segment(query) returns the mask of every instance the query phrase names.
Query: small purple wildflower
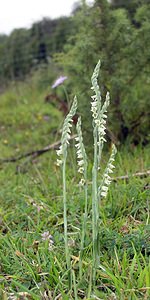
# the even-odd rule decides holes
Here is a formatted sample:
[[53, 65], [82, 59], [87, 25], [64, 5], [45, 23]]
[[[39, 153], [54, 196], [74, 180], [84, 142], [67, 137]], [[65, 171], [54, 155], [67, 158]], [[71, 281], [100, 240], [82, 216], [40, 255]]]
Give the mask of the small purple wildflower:
[[37, 209], [38, 214], [43, 207], [38, 205], [35, 203], [33, 203], [33, 207], [34, 205]]
[[52, 235], [50, 235], [49, 231], [45, 231], [45, 232], [41, 234], [42, 238], [43, 241], [50, 240], [54, 239], [53, 238]]
[[49, 231], [45, 231], [45, 232], [41, 234], [42, 238], [42, 241], [49, 241], [48, 244], [48, 250], [51, 251], [53, 250], [54, 243], [52, 235], [50, 235]]
[[57, 78], [52, 86], [53, 89], [62, 84], [68, 77], [66, 76], [61, 76]]

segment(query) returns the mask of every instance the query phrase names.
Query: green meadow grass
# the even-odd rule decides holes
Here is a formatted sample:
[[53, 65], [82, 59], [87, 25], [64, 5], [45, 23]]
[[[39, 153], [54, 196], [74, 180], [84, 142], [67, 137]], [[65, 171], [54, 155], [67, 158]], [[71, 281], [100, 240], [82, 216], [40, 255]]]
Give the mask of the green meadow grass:
[[[0, 291], [0, 299], [111, 299], [125, 300], [144, 299], [150, 299], [150, 263], [149, 259], [150, 249], [150, 240], [149, 205], [150, 193], [148, 188], [149, 178], [140, 178], [130, 177], [129, 181], [119, 180], [111, 184], [107, 198], [102, 200], [100, 213], [101, 221], [99, 232], [100, 246], [100, 255], [101, 267], [99, 268], [93, 293], [89, 298], [91, 277], [91, 250], [92, 244], [90, 235], [86, 237], [83, 259], [83, 276], [81, 281], [78, 274], [80, 241], [81, 220], [84, 209], [84, 192], [78, 188], [77, 168], [74, 150], [71, 144], [69, 152], [67, 175], [68, 223], [69, 241], [69, 247], [71, 254], [71, 261], [73, 272], [73, 281], [72, 290], [68, 292], [68, 284], [65, 259], [64, 246], [63, 201], [60, 169], [55, 164], [57, 157], [55, 151], [50, 151], [33, 160], [26, 158], [14, 163], [4, 163], [0, 160]], [[19, 155], [28, 151], [39, 149], [55, 141], [60, 138], [60, 134], [56, 133], [62, 121], [61, 113], [49, 104], [44, 104], [45, 91], [36, 89], [32, 86], [24, 83], [13, 87], [0, 96], [0, 132], [1, 138], [0, 159]], [[149, 168], [149, 147], [142, 148], [138, 147], [134, 148], [120, 147], [116, 159], [114, 177], [142, 171]], [[54, 243], [50, 250], [47, 240], [43, 241], [41, 236], [45, 231], [49, 231], [53, 238]], [[109, 153], [104, 153], [103, 164], [107, 162]], [[89, 218], [86, 225], [91, 229], [91, 219]], [[92, 162], [87, 171], [91, 172]], [[89, 191], [91, 186], [89, 181]]]

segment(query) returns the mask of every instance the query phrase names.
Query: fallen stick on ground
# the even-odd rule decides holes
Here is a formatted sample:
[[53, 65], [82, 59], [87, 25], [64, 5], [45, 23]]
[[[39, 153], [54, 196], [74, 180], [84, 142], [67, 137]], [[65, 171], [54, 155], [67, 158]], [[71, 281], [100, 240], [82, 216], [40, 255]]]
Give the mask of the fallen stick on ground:
[[123, 180], [128, 180], [132, 177], [140, 177], [140, 178], [149, 176], [150, 174], [150, 170], [146, 170], [146, 171], [134, 173], [129, 175], [119, 176], [111, 179], [114, 181]]
[[[142, 178], [150, 176], [150, 170], [144, 170], [146, 171], [134, 173], [129, 175], [120, 176], [116, 177], [113, 177], [112, 180], [113, 182], [117, 182], [119, 180], [124, 180], [128, 181], [130, 178], [134, 177], [138, 177]], [[146, 188], [145, 186], [145, 189], [149, 189], [149, 184]], [[90, 184], [93, 182], [89, 181], [88, 184]]]
[[[33, 159], [45, 153], [50, 150], [57, 150], [59, 147], [61, 143], [61, 140], [58, 141], [45, 147], [44, 148], [32, 151], [30, 151], [17, 157], [13, 157], [1, 159], [0, 160], [1, 163], [10, 162], [15, 162], [24, 158], [29, 157], [27, 156], [32, 156]], [[142, 172], [137, 172], [129, 175], [125, 175], [112, 178], [112, 181], [124, 180], [128, 180], [132, 177], [138, 177], [143, 178], [141, 177], [146, 177], [150, 176], [150, 170], [146, 170]], [[72, 140], [76, 137], [76, 134], [75, 134], [71, 136], [69, 140], [71, 141]]]
[[[27, 152], [28, 153], [21, 154], [21, 155], [17, 157], [13, 157], [1, 159], [0, 160], [1, 163], [14, 162], [15, 162], [24, 158], [29, 157], [27, 156], [32, 156], [33, 159], [36, 158], [36, 157], [41, 155], [50, 150], [54, 150], [58, 149], [61, 143], [61, 140], [58, 141], [45, 147], [41, 149], [36, 150]], [[69, 140], [71, 141], [72, 140], [76, 137], [76, 133], [75, 135], [72, 135]]]

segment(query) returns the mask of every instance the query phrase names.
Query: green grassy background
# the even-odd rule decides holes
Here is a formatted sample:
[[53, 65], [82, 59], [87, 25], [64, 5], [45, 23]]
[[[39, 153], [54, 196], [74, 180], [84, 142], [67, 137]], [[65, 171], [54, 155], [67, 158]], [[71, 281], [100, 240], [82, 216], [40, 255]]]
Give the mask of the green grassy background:
[[[5, 163], [1, 160], [10, 157], [16, 157], [26, 152], [39, 149], [60, 139], [59, 131], [63, 118], [60, 112], [51, 105], [43, 102], [48, 90], [34, 85], [32, 81], [12, 85], [6, 92], [0, 95], [0, 134], [1, 138], [0, 155], [0, 273], [1, 299], [75, 299], [74, 287], [72, 293], [68, 294], [67, 287], [67, 278], [64, 253], [63, 224], [63, 212], [61, 177], [60, 171], [56, 164], [56, 151], [50, 151], [34, 159], [29, 157], [15, 162]], [[148, 187], [149, 178], [139, 178], [131, 177], [127, 182], [123, 180], [112, 182], [108, 197], [101, 202], [101, 221], [99, 234], [101, 249], [101, 267], [98, 272], [96, 285], [93, 292], [95, 296], [89, 299], [150, 299], [150, 264], [149, 260], [150, 246], [149, 203], [150, 195]], [[76, 172], [75, 153], [71, 143], [71, 148], [69, 152], [67, 178], [68, 220], [69, 242], [72, 255], [72, 265], [75, 272], [78, 295], [78, 299], [88, 299], [88, 294], [91, 270], [91, 236], [87, 236], [84, 254], [83, 272], [84, 276], [81, 282], [78, 277], [78, 261], [80, 242], [80, 227], [84, 206], [84, 195], [78, 186], [78, 176]], [[144, 148], [129, 146], [119, 147], [116, 162], [114, 177], [142, 171], [149, 169], [149, 146]], [[54, 243], [53, 249], [48, 251], [48, 241], [42, 241], [41, 234], [48, 230], [53, 237]], [[103, 166], [109, 155], [109, 150], [103, 155]], [[89, 164], [89, 175], [92, 167], [92, 160]], [[91, 229], [91, 221], [89, 217], [88, 225]], [[91, 187], [89, 177], [89, 196]], [[90, 145], [86, 145], [87, 151]]]

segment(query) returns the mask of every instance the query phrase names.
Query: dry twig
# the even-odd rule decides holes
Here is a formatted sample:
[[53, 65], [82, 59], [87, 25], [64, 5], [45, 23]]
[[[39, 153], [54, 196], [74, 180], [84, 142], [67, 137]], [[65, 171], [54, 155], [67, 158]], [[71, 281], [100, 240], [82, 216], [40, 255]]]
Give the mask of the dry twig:
[[129, 175], [119, 176], [112, 179], [114, 181], [122, 180], [126, 180], [126, 181], [130, 179], [132, 177], [141, 177], [139, 178], [148, 177], [150, 174], [150, 170], [148, 170], [141, 172], [137, 172]]
[[[60, 139], [59, 141], [56, 142], [45, 147], [44, 148], [32, 151], [30, 151], [17, 157], [13, 157], [1, 159], [0, 160], [1, 163], [14, 162], [15, 162], [24, 158], [31, 156], [32, 158], [33, 159], [45, 153], [50, 150], [54, 150], [58, 149], [61, 143]], [[75, 134], [71, 136], [69, 140], [73, 140], [76, 136]]]

